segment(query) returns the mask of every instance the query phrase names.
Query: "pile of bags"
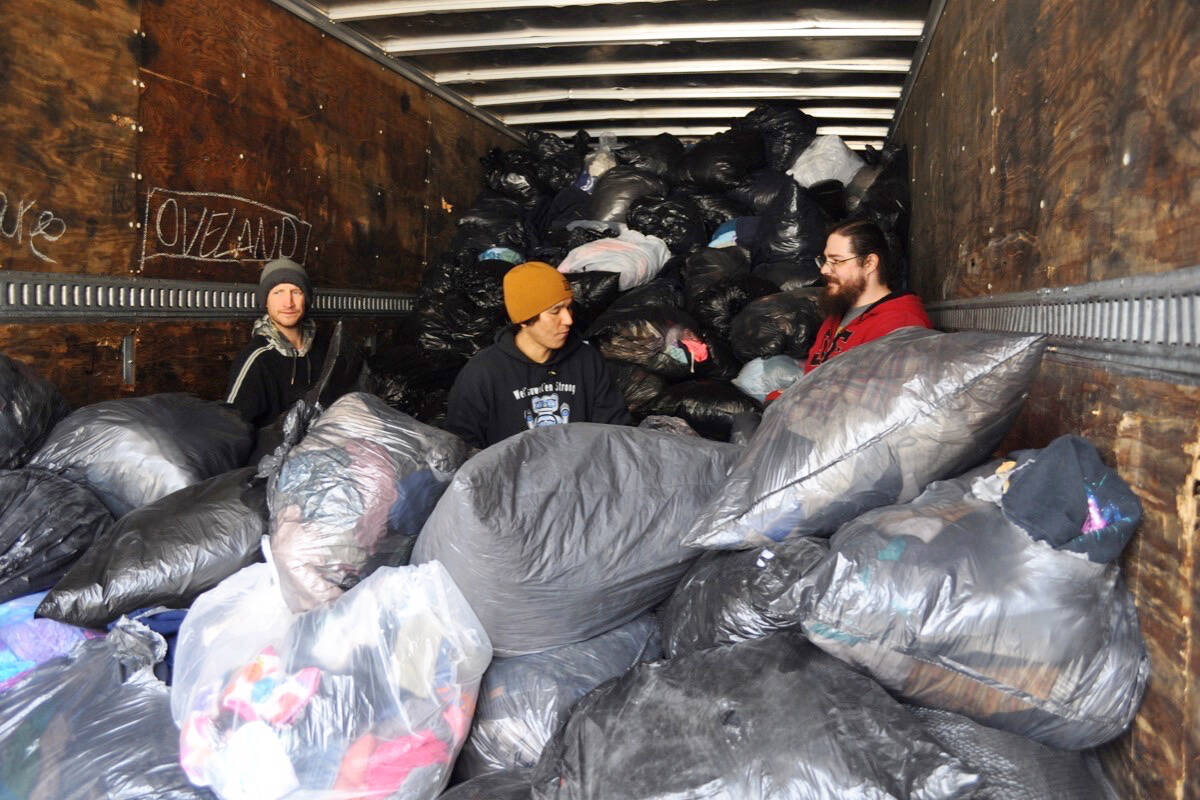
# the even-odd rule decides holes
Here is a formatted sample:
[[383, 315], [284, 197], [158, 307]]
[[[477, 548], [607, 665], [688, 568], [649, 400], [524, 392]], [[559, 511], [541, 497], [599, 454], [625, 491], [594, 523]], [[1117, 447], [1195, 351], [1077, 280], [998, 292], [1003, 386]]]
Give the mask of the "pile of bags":
[[[593, 148], [582, 131], [569, 141], [544, 132], [530, 132], [525, 148], [491, 152], [483, 158], [486, 189], [460, 219], [450, 251], [431, 262], [423, 278], [414, 327], [372, 360], [376, 393], [404, 412], [433, 425], [444, 419], [446, 395], [459, 368], [506, 325], [501, 286], [502, 275], [517, 262], [538, 260], [551, 264], [568, 276], [576, 296], [575, 330], [601, 350], [636, 421], [650, 415], [677, 415], [706, 437], [728, 442], [735, 415], [760, 412], [766, 397], [794, 383], [821, 320], [815, 301], [820, 275], [813, 259], [823, 251], [828, 224], [851, 215], [877, 220], [888, 233], [901, 234], [907, 223], [906, 185], [894, 185], [893, 173], [904, 170], [902, 151], [856, 155], [836, 136], [816, 136], [816, 122], [794, 103], [773, 103], [756, 109], [727, 130], [686, 147], [669, 132], [619, 147], [606, 136]], [[617, 288], [598, 293], [587, 280], [615, 276]], [[894, 272], [903, 288], [903, 263]], [[903, 238], [896, 238], [894, 251], [901, 254]]]

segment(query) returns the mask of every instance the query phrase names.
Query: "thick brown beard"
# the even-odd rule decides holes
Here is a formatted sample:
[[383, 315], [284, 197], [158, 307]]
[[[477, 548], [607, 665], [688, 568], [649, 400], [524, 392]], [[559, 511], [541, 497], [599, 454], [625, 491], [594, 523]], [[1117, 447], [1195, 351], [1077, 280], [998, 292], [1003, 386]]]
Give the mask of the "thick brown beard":
[[833, 317], [839, 320], [855, 305], [865, 289], [865, 280], [855, 284], [843, 284], [835, 290], [833, 286], [827, 284], [818, 299], [819, 310], [827, 317]]

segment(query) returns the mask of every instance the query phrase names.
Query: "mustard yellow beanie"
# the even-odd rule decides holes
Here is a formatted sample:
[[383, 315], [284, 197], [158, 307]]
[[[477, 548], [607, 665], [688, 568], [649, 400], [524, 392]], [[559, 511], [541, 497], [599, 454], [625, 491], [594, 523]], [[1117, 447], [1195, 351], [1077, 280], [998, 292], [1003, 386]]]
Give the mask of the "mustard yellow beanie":
[[506, 309], [511, 321], [517, 323], [526, 321], [564, 300], [573, 299], [573, 292], [565, 276], [547, 263], [534, 261], [520, 264], [508, 271], [503, 277], [503, 290]]

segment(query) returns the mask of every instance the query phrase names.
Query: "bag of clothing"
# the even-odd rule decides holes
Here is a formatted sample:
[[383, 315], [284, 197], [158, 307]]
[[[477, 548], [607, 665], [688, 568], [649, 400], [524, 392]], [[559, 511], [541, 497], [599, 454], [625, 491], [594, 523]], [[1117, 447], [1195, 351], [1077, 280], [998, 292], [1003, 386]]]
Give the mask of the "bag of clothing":
[[467, 445], [455, 435], [428, 426], [392, 409], [376, 396], [354, 392], [336, 401], [309, 429], [303, 440], [289, 451], [268, 485], [271, 545], [285, 599], [294, 611], [304, 611], [333, 600], [380, 565], [398, 566], [407, 563], [415, 538], [456, 470], [467, 457]]
[[640, 665], [582, 698], [546, 749], [533, 774], [533, 799], [621, 798], [625, 800], [716, 797], [744, 800], [827, 800], [831, 798], [971, 798], [980, 778], [959, 760], [944, 750], [883, 688], [788, 632], [763, 639], [709, 649], [670, 660]]
[[1000, 442], [1019, 411], [1041, 359], [1046, 338], [977, 332], [942, 333], [910, 326], [852, 349], [804, 376], [766, 409], [762, 425], [720, 492], [702, 509], [685, 541], [692, 546], [722, 549], [744, 549], [794, 535], [829, 534], [843, 523], [874, 507], [911, 500], [932, 481], [958, 474], [986, 458]]
[[622, 292], [649, 282], [659, 272], [670, 257], [670, 251], [665, 243], [657, 237], [644, 235], [634, 230], [626, 230], [616, 237], [599, 239], [577, 247], [568, 254], [558, 266], [559, 272], [572, 273], [593, 271], [616, 272], [620, 274], [619, 283]]
[[483, 166], [485, 183], [490, 189], [527, 207], [535, 205], [547, 187], [538, 179], [538, 170], [539, 158], [530, 150], [524, 147], [502, 152], [501, 148], [493, 148], [480, 159]]
[[664, 199], [657, 197], [646, 197], [634, 202], [628, 213], [628, 226], [648, 236], [654, 236], [664, 241], [673, 254], [684, 254], [708, 242], [708, 233], [705, 227], [703, 216], [698, 206], [687, 198], [673, 199]]
[[699, 325], [684, 311], [674, 306], [662, 305], [631, 306], [626, 304], [614, 304], [596, 320], [588, 330], [585, 337], [606, 359], [628, 363], [668, 378], [682, 379], [696, 374], [698, 366], [707, 363], [710, 357], [708, 344], [699, 332]]
[[815, 262], [804, 261], [798, 262], [783, 261], [756, 264], [751, 273], [770, 281], [779, 287], [780, 291], [790, 291], [823, 286], [824, 280]]
[[795, 184], [794, 180], [782, 171], [775, 169], [765, 169], [756, 172], [742, 180], [738, 185], [729, 191], [727, 196], [749, 210], [747, 214], [762, 215], [774, 204], [777, 198], [789, 191]]
[[743, 361], [783, 354], [801, 360], [806, 359], [810, 348], [823, 321], [823, 317], [811, 292], [799, 291], [775, 293], [755, 299], [745, 305], [731, 322], [729, 336], [735, 356]]
[[179, 727], [179, 759], [194, 784], [211, 787], [224, 800], [274, 800], [298, 791], [311, 800], [369, 797], [435, 798], [448, 779], [456, 755], [468, 733], [479, 682], [492, 654], [488, 640], [471, 609], [440, 564], [380, 569], [332, 603], [294, 617], [284, 607], [270, 566], [251, 565], [197, 599], [179, 633], [171, 707]]
[[673, 183], [691, 183], [708, 190], [725, 191], [735, 186], [751, 172], [764, 164], [765, 156], [762, 134], [755, 130], [731, 130], [702, 139], [691, 146], [678, 160], [672, 169]]
[[652, 137], [643, 138], [614, 151], [617, 160], [622, 164], [665, 177], [669, 175], [672, 166], [684, 152], [684, 146], [678, 138], [669, 132], [664, 132]]
[[722, 194], [708, 194], [697, 191], [695, 187], [685, 187], [675, 186], [672, 191], [670, 198], [686, 197], [698, 207], [701, 213], [707, 235], [711, 239], [714, 233], [723, 223], [750, 215], [751, 211], [740, 203]]
[[759, 411], [761, 407], [759, 403], [748, 397], [732, 385], [721, 381], [701, 379], [683, 382], [669, 386], [659, 397], [655, 406], [656, 413], [681, 418], [702, 436], [719, 441], [729, 441], [734, 419], [740, 414]]
[[96, 496], [86, 488], [49, 472], [36, 469], [0, 471], [0, 602], [52, 587], [67, 570], [113, 523], [112, 515]]
[[46, 469], [89, 487], [116, 517], [160, 499], [180, 489], [244, 465], [254, 445], [254, 429], [229, 407], [186, 394], [170, 393], [106, 401], [78, 409], [57, 424], [28, 465]]
[[530, 800], [530, 770], [526, 769], [491, 773], [479, 776], [454, 786], [439, 796], [439, 800]]
[[253, 467], [227, 473], [181, 490], [123, 516], [71, 567], [38, 608], [38, 615], [79, 626], [99, 628], [136, 609], [160, 606], [185, 609], [194, 598], [260, 557], [260, 542], [267, 529], [265, 482], [255, 478]]
[[668, 382], [660, 376], [634, 364], [618, 361], [606, 361], [614, 384], [624, 399], [628, 410], [634, 418], [643, 418], [651, 415], [658, 399], [668, 386]]
[[524, 220], [525, 210], [516, 201], [503, 197], [485, 197], [480, 198], [473, 207], [462, 213], [458, 220], [451, 251], [456, 254], [456, 263], [468, 265], [476, 261], [480, 253], [490, 248], [508, 248], [519, 254], [527, 251], [530, 245], [530, 233]]
[[494, 659], [484, 674], [471, 732], [456, 765], [456, 775], [468, 778], [491, 772], [534, 767], [546, 744], [578, 700], [600, 684], [623, 673], [638, 662], [655, 660], [661, 657], [657, 623], [652, 615], [645, 615], [593, 639], [526, 655]]
[[754, 244], [753, 261], [755, 265], [781, 261], [796, 263], [810, 262], [823, 252], [827, 237], [828, 221], [819, 205], [814, 201], [792, 180], [761, 214], [757, 239]]
[[651, 414], [643, 419], [637, 426], [641, 429], [669, 433], [675, 435], [697, 437], [701, 436], [686, 421], [678, 417], [655, 414]]
[[747, 362], [733, 381], [733, 385], [748, 396], [761, 403], [765, 403], [769, 395], [786, 390], [803, 376], [803, 364], [795, 359], [785, 355], [777, 355], [766, 359], [757, 358]]
[[751, 271], [748, 251], [738, 247], [716, 248], [706, 247], [689, 254], [686, 258], [682, 271], [687, 303], [692, 304], [698, 296], [720, 282], [746, 276]]
[[1136, 608], [1115, 564], [1097, 564], [1080, 555], [1051, 549], [1008, 520], [995, 502], [975, 496], [974, 480], [994, 472], [986, 466], [957, 480], [936, 482], [912, 503], [876, 509], [843, 526], [831, 539], [829, 555], [801, 578], [803, 630], [814, 644], [871, 675], [896, 695], [914, 703], [961, 713], [985, 725], [1017, 733], [1058, 748], [1085, 749], [1115, 738], [1129, 725], [1141, 701], [1150, 667], [1139, 629]]
[[40, 445], [55, 424], [69, 413], [69, 406], [57, 389], [24, 363], [0, 354], [0, 469], [8, 470], [23, 466]]
[[107, 637], [83, 641], [68, 654], [43, 663], [0, 697], [0, 791], [7, 800], [92, 800], [99, 797], [108, 800], [212, 800], [212, 793], [192, 787], [179, 766], [178, 735], [171, 718], [167, 688], [153, 676], [152, 666], [163, 658], [167, 646], [159, 635], [139, 624], [124, 619]]
[[573, 320], [572, 327], [578, 331], [587, 330], [599, 315], [610, 306], [620, 293], [619, 283], [620, 275], [614, 272], [595, 272], [577, 273], [566, 276], [573, 293], [573, 298], [571, 308]]
[[818, 136], [791, 164], [787, 172], [801, 187], [806, 188], [818, 183], [831, 180], [840, 182], [843, 186], [851, 184], [859, 170], [865, 166], [863, 159], [847, 147], [841, 138], [835, 135]]
[[802, 604], [800, 579], [828, 554], [827, 542], [811, 537], [799, 537], [765, 547], [733, 552], [709, 552], [696, 561], [659, 612], [663, 650], [669, 659], [699, 650], [764, 637], [778, 630], [799, 629]]
[[593, 638], [644, 613], [664, 599], [698, 553], [679, 543], [701, 500], [717, 490], [741, 447], [620, 426], [574, 423], [524, 431], [475, 455], [460, 470], [423, 529], [413, 553], [413, 563], [441, 561], [472, 604], [499, 655], [520, 655]]
[[463, 363], [477, 351], [491, 344], [497, 331], [507, 323], [503, 300], [502, 277], [512, 265], [507, 261], [491, 259], [482, 262], [474, 260], [468, 264], [457, 264], [448, 261], [434, 264], [426, 271], [417, 302], [417, 313], [420, 324], [418, 342], [424, 351], [437, 358]]
[[735, 129], [757, 130], [763, 138], [766, 151], [766, 162], [769, 168], [780, 170], [786, 169], [816, 139], [817, 123], [813, 117], [804, 112], [797, 101], [779, 101], [765, 104], [756, 108], [741, 119], [732, 123]]
[[51, 659], [66, 655], [80, 642], [90, 638], [98, 638], [102, 634], [49, 619], [34, 618], [34, 613], [46, 593], [39, 592], [0, 603], [0, 693], [14, 685], [39, 665]]
[[593, 189], [587, 215], [588, 219], [609, 223], [626, 223], [629, 209], [638, 200], [644, 197], [664, 197], [667, 193], [667, 184], [659, 175], [630, 166], [614, 166], [598, 178]]
[[1098, 800], [1116, 795], [1095, 772], [1100, 767], [1089, 767], [1088, 759], [1095, 759], [1095, 754], [1078, 753], [1048, 747], [1025, 737], [981, 725], [963, 716], [938, 709], [910, 706], [908, 710], [940, 745], [982, 776], [981, 800]]
[[690, 296], [687, 309], [702, 325], [724, 340], [730, 340], [733, 320], [739, 313], [756, 299], [777, 293], [777, 288], [770, 282], [750, 274], [733, 277], [725, 278]]

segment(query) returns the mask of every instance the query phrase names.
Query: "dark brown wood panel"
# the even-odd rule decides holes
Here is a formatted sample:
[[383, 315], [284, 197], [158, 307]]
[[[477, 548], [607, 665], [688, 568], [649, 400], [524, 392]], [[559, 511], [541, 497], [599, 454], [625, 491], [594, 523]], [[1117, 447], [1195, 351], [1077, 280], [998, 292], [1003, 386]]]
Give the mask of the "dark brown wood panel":
[[93, 0], [85, 3], [56, 0], [0, 0], [0, 179], [0, 268], [13, 270], [126, 274], [135, 240], [135, 184], [138, 94], [135, 55], [139, 21], [136, 2], [128, 0]]
[[1144, 519], [1124, 558], [1124, 573], [1137, 602], [1142, 630], [1152, 661], [1152, 675], [1146, 698], [1131, 731], [1107, 747], [1104, 755], [1110, 772], [1129, 798], [1200, 797], [1200, 774], [1195, 770], [1200, 719], [1194, 687], [1200, 643], [1192, 642], [1199, 581], [1195, 552], [1197, 539], [1195, 490], [1200, 472], [1200, 387], [1186, 387], [1112, 373], [1091, 365], [1067, 363], [1050, 358], [1045, 361], [1023, 412], [1006, 443], [1006, 449], [1043, 446], [1058, 435], [1075, 432], [1094, 442], [1105, 457], [1132, 486], [1143, 504]]
[[[415, 287], [425, 246], [425, 200], [429, 167], [429, 104], [418, 87], [265, 0], [214, 3], [197, 0], [165, 0], [144, 6], [144, 22], [149, 37], [141, 72], [146, 85], [142, 113], [146, 134], [141, 163], [143, 203], [156, 189], [210, 193], [190, 208], [193, 220], [206, 208], [237, 231], [248, 222], [256, 233], [258, 216], [212, 195], [231, 195], [289, 213], [311, 225], [305, 261], [316, 284], [401, 291]], [[255, 280], [265, 252], [236, 251], [236, 246], [215, 251], [226, 263], [165, 255], [143, 261], [145, 276]], [[148, 220], [146, 234], [151, 245], [173, 240], [173, 234], [158, 240], [154, 220]], [[266, 241], [272, 240], [268, 218]]]
[[912, 227], [913, 285], [928, 301], [1065, 285], [1196, 265], [1200, 243], [1200, 61], [1200, 6], [1191, 0], [1083, 0], [1067, 3], [1050, 0], [1000, 0], [984, 3], [948, 2], [897, 131], [897, 140], [912, 147], [913, 202]]

